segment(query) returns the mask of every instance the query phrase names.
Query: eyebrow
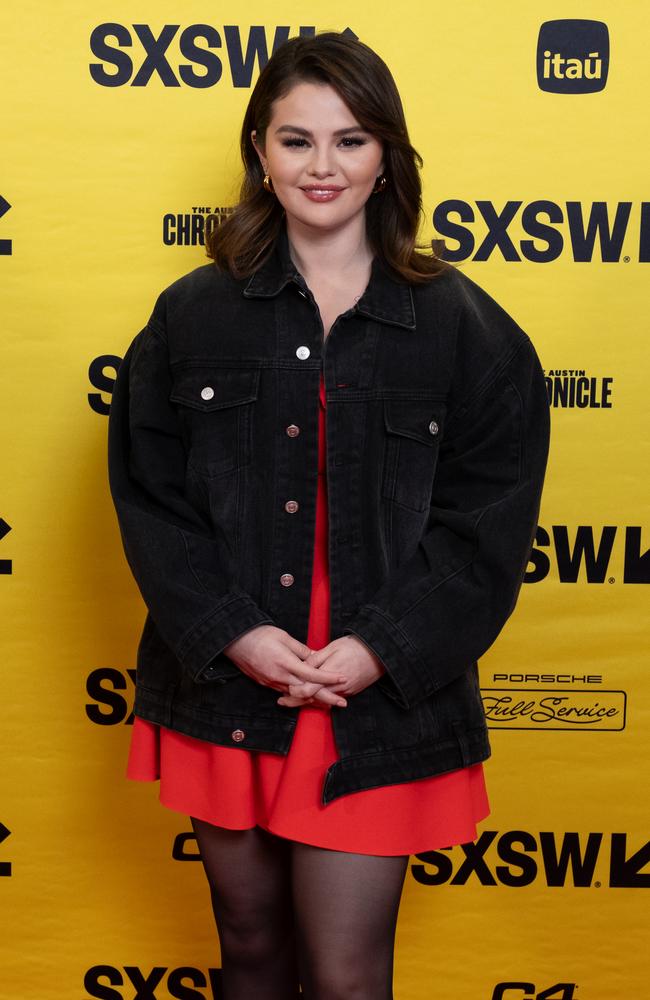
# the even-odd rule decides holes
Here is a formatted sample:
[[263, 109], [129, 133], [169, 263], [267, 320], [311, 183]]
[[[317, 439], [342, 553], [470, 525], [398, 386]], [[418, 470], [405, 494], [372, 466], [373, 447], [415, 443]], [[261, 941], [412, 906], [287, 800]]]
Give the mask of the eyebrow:
[[[282, 132], [292, 132], [311, 137], [312, 133], [308, 130], [303, 128], [289, 125], [283, 125], [276, 130], [276, 134]], [[348, 127], [334, 131], [333, 135], [338, 136], [353, 132], [363, 132], [368, 131], [359, 125], [356, 126]]]

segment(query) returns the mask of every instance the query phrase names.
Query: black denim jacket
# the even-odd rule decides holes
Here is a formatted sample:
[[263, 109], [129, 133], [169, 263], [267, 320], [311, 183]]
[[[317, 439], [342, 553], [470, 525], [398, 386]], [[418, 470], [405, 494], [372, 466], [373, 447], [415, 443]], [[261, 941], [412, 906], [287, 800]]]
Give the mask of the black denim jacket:
[[148, 610], [137, 652], [135, 715], [219, 745], [287, 754], [300, 709], [277, 705], [278, 691], [250, 680], [222, 651], [233, 639], [262, 622], [276, 624], [304, 643], [307, 637], [317, 494], [319, 379], [323, 369], [327, 404], [327, 479], [329, 518], [330, 638], [355, 633], [384, 663], [387, 673], [331, 714], [340, 759], [327, 770], [321, 795], [324, 805], [345, 793], [422, 778], [485, 760], [491, 751], [479, 687], [477, 660], [492, 645], [515, 607], [535, 533], [549, 444], [550, 412], [540, 361], [527, 335], [486, 292], [454, 266], [425, 285], [407, 285], [375, 258], [369, 283], [359, 302], [338, 317], [325, 341], [317, 303], [290, 259], [285, 227], [270, 258], [250, 279], [235, 280], [208, 263], [179, 278], [159, 295], [148, 323], [131, 342], [118, 372], [109, 419], [109, 482], [128, 562]]

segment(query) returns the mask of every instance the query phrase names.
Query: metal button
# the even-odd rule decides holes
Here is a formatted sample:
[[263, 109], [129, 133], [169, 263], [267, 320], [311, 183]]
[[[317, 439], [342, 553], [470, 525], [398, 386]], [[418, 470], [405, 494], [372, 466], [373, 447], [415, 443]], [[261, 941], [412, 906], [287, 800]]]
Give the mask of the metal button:
[[280, 580], [281, 584], [286, 587], [291, 586], [294, 582], [294, 577], [291, 573], [286, 573], [281, 575]]
[[294, 424], [292, 424], [287, 426], [286, 430], [286, 434], [291, 437], [297, 437], [300, 432], [300, 428]]
[[439, 431], [439, 427], [436, 421], [432, 420], [429, 424], [428, 428], [430, 432], [432, 435], [436, 435]]
[[298, 347], [296, 351], [296, 355], [299, 359], [303, 360], [307, 359], [310, 355], [310, 349], [306, 346], [302, 346]]
[[210, 386], [205, 386], [201, 391], [201, 397], [205, 400], [209, 400], [213, 398], [215, 393], [214, 394], [214, 389]]
[[299, 510], [299, 505], [297, 501], [293, 500], [290, 500], [285, 503], [285, 510], [290, 513], [294, 513]]
[[239, 742], [243, 741], [246, 735], [244, 731], [240, 729], [236, 729], [231, 733], [231, 737], [235, 742]]

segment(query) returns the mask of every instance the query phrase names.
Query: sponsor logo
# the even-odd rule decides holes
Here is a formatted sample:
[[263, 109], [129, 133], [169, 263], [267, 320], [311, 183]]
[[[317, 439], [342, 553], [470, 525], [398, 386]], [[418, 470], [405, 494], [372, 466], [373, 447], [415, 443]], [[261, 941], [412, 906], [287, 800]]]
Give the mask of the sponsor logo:
[[563, 408], [601, 408], [605, 409], [612, 408], [611, 396], [614, 377], [601, 377], [587, 376], [585, 370], [550, 369], [544, 372], [549, 403], [552, 407]]
[[205, 245], [206, 238], [234, 211], [232, 206], [212, 208], [206, 207], [193, 207], [190, 213], [179, 214], [167, 213], [163, 216], [162, 225], [162, 238], [164, 246], [174, 246], [178, 245], [187, 246]]
[[591, 691], [570, 691], [528, 688], [524, 691], [505, 688], [482, 688], [482, 698], [489, 729], [533, 730], [618, 731], [625, 729], [626, 719], [626, 692], [599, 690], [597, 701]]
[[85, 705], [87, 718], [94, 724], [108, 726], [121, 724], [132, 725], [134, 720], [132, 709], [132, 690], [127, 698], [122, 692], [135, 687], [136, 669], [130, 669], [123, 671], [109, 667], [94, 669], [88, 676], [86, 684], [86, 694], [93, 700]]
[[92, 386], [99, 391], [88, 393], [88, 401], [92, 410], [101, 415], [108, 415], [110, 411], [110, 398], [106, 400], [102, 397], [101, 393], [112, 396], [114, 386], [118, 370], [122, 360], [120, 356], [109, 354], [94, 357], [89, 366], [89, 380]]
[[[426, 886], [451, 885], [466, 885], [472, 876], [483, 886], [523, 887], [540, 881], [549, 887], [599, 888], [604, 885], [613, 888], [650, 888], [650, 873], [642, 871], [650, 862], [650, 841], [628, 853], [627, 833], [610, 833], [608, 841], [602, 832], [587, 833], [543, 831], [536, 835], [524, 830], [513, 830], [502, 833], [487, 830], [482, 832], [476, 841], [454, 847], [414, 855], [420, 863], [410, 865], [412, 876], [419, 883]], [[492, 847], [497, 859], [487, 853]], [[601, 875], [597, 874], [597, 868], [604, 870]]]
[[542, 684], [572, 684], [599, 685], [603, 683], [602, 675], [580, 674], [582, 675], [568, 674], [555, 674], [549, 673], [545, 674], [529, 673], [531, 674], [515, 673], [495, 673], [492, 677], [493, 683], [514, 683], [521, 684], [525, 683]]
[[589, 584], [615, 583], [617, 579], [608, 573], [615, 542], [623, 546], [623, 584], [646, 584], [650, 582], [650, 550], [642, 551], [641, 526], [626, 526], [624, 530], [614, 525], [607, 525], [597, 530], [591, 525], [578, 525], [572, 542], [569, 536], [569, 527], [565, 525], [553, 525], [550, 533], [538, 524], [529, 560], [533, 567], [525, 573], [524, 582], [535, 583], [547, 578], [551, 570], [551, 558], [548, 550], [552, 549], [560, 583], [576, 583], [580, 575], [583, 581]]
[[536, 64], [538, 85], [541, 90], [561, 94], [584, 94], [602, 91], [606, 87], [609, 65], [609, 32], [606, 24], [600, 21], [581, 19], [561, 19], [548, 21], [541, 25], [538, 39]]
[[[292, 29], [287, 25], [272, 27], [255, 24], [246, 28], [237, 25], [225, 25], [221, 31], [209, 24], [193, 24], [183, 28], [178, 24], [168, 24], [155, 29], [146, 24], [123, 25], [112, 21], [96, 25], [90, 36], [90, 50], [98, 61], [89, 63], [90, 75], [94, 82], [102, 87], [147, 86], [153, 81], [164, 87], [190, 87], [202, 89], [213, 87], [221, 82], [227, 69], [228, 82], [235, 88], [251, 88], [255, 67], [263, 68], [277, 48], [288, 40]], [[315, 26], [300, 26], [297, 35], [312, 36], [317, 32]], [[343, 33], [358, 38], [355, 33], [346, 27]]]
[[[632, 254], [624, 252], [624, 244], [629, 231], [634, 203], [630, 201], [614, 202], [610, 223], [610, 208], [605, 200], [584, 204], [578, 201], [568, 201], [562, 204], [551, 200], [541, 199], [526, 204], [519, 200], [510, 200], [499, 210], [492, 201], [479, 200], [474, 203], [459, 199], [447, 199], [436, 206], [432, 215], [434, 229], [443, 238], [448, 237], [458, 242], [457, 248], [444, 247], [440, 255], [453, 262], [466, 260], [487, 261], [497, 249], [506, 262], [519, 262], [523, 259], [535, 263], [548, 263], [568, 255], [576, 262], [591, 262], [594, 258], [607, 262], [630, 262]], [[650, 261], [650, 202], [641, 202], [638, 211], [639, 234], [636, 255], [640, 263]], [[487, 227], [487, 233], [477, 236], [474, 231], [479, 221]], [[518, 234], [512, 238], [510, 228], [517, 226]], [[519, 238], [520, 231], [528, 238]]]
[[577, 983], [559, 982], [538, 992], [536, 986], [532, 983], [517, 981], [497, 983], [493, 991], [491, 1000], [574, 1000]]
[[[0, 240], [0, 255], [12, 255], [12, 240], [10, 239], [4, 238]], [[2, 196], [0, 194], [0, 220], [8, 212], [11, 207], [10, 203]]]
[[86, 996], [103, 1000], [164, 1000], [171, 998], [178, 1000], [223, 1000], [223, 991], [221, 981], [221, 969], [211, 968], [204, 971], [191, 966], [173, 968], [159, 967], [143, 970], [136, 966], [114, 966], [107, 963], [90, 967], [84, 975], [84, 985]]
[[[12, 575], [12, 559], [2, 558], [0, 561], [0, 575]], [[12, 530], [10, 525], [0, 516], [0, 541]]]
[[198, 847], [198, 841], [193, 831], [179, 833], [174, 839], [172, 850], [172, 859], [176, 861], [186, 862], [201, 861], [201, 856]]
[[[9, 877], [12, 873], [12, 863], [7, 861], [0, 861], [0, 877]], [[0, 821], [0, 845], [10, 836], [11, 831]]]

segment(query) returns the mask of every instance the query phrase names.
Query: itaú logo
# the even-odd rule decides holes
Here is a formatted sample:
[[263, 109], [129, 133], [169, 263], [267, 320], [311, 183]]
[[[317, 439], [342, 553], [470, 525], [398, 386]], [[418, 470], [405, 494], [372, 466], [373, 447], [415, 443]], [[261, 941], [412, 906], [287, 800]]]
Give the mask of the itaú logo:
[[602, 91], [607, 83], [609, 64], [609, 32], [606, 24], [600, 21], [581, 19], [560, 19], [544, 22], [540, 28], [537, 49], [537, 80], [539, 88], [543, 91], [560, 94], [584, 94]]

